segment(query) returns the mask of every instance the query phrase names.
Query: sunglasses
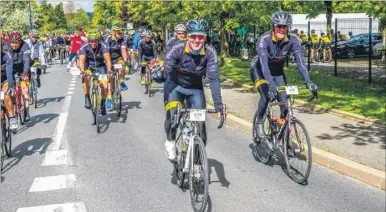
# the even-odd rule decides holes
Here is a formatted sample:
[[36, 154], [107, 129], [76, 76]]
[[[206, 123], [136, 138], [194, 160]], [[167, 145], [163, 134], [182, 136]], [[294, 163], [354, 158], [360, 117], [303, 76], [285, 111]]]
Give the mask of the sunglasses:
[[289, 27], [287, 26], [289, 25], [275, 25], [276, 28], [284, 28], [284, 29]]
[[188, 38], [195, 40], [197, 39], [202, 40], [205, 38], [205, 35], [197, 34], [192, 34], [188, 36], [190, 37]]
[[183, 32], [179, 32], [181, 33], [177, 33], [177, 35], [185, 35], [185, 33]]

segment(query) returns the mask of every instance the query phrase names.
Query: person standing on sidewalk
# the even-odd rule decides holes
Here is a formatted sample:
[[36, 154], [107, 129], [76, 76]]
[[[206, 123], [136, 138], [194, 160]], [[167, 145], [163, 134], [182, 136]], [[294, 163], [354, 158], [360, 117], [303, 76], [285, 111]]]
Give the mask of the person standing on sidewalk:
[[[293, 52], [296, 59], [297, 66], [301, 75], [305, 82], [308, 89], [313, 92], [317, 91], [317, 86], [309, 79], [308, 72], [303, 60], [301, 41], [292, 33], [288, 34], [288, 30], [292, 24], [292, 20], [290, 14], [284, 11], [274, 12], [272, 19], [272, 31], [267, 32], [260, 37], [258, 43], [257, 42], [258, 55], [252, 62], [250, 71], [252, 80], [260, 94], [260, 99], [258, 105], [257, 136], [261, 139], [265, 137], [263, 124], [264, 116], [266, 110], [270, 99], [278, 98], [279, 101], [286, 101], [288, 97], [285, 93], [278, 93], [278, 86], [283, 86], [287, 84], [284, 72], [284, 64], [290, 52]], [[286, 105], [280, 105], [281, 114], [281, 118], [285, 117], [288, 111]]]
[[70, 37], [71, 42], [71, 46], [70, 51], [68, 62], [69, 60], [69, 62], [67, 66], [67, 71], [69, 71], [72, 66], [77, 53], [83, 44], [84, 42], [80, 35], [81, 35], [82, 31], [81, 32], [82, 28], [79, 31], [79, 33], [76, 32], [74, 36]]

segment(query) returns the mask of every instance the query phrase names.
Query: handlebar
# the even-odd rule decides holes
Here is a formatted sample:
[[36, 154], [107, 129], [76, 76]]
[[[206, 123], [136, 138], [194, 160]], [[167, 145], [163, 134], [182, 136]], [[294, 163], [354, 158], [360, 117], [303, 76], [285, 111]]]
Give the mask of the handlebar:
[[[313, 100], [315, 97], [318, 101], [318, 92], [316, 89], [315, 91], [311, 91], [312, 94], [309, 98], [308, 97], [306, 101], [309, 102]], [[270, 99], [271, 105], [271, 106], [282, 105], [282, 104], [286, 104], [286, 102], [279, 102], [271, 104], [277, 99]], [[279, 92], [286, 92], [285, 86], [279, 86], [278, 89]], [[305, 86], [297, 86], [299, 90], [302, 89], [309, 89]]]
[[[173, 122], [172, 128], [175, 128], [178, 124], [181, 114], [182, 113], [190, 112], [190, 111], [195, 110], [197, 109], [191, 108], [193, 109], [180, 108], [180, 105], [177, 105], [177, 113], [175, 115], [174, 124]], [[222, 111], [221, 112], [221, 116], [219, 125], [217, 127], [218, 129], [222, 128], [226, 120], [226, 114], [224, 114], [224, 112], [226, 109], [226, 105], [224, 104], [223, 106], [224, 110]], [[201, 109], [204, 110], [208, 113], [217, 113], [215, 109]]]

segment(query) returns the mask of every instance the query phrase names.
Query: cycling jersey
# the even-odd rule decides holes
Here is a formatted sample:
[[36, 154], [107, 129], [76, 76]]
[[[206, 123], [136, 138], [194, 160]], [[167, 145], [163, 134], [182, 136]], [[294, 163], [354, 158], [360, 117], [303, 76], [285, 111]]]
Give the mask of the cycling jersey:
[[126, 42], [123, 37], [120, 39], [119, 40], [114, 37], [116, 36], [109, 36], [105, 38], [104, 44], [109, 48], [112, 60], [115, 60], [121, 57], [122, 57], [122, 48], [127, 48], [127, 46]]
[[128, 49], [133, 49], [134, 39], [132, 38], [126, 37], [125, 41], [126, 39], [126, 45]]
[[180, 40], [176, 38], [178, 37], [173, 37], [167, 41], [166, 48], [166, 52], [167, 52], [175, 45], [179, 43], [182, 43], [186, 41], [188, 39]]
[[156, 58], [157, 56], [156, 46], [154, 41], [152, 40], [151, 40], [148, 42], [144, 41], [146, 40], [141, 40], [138, 44], [138, 50], [139, 60], [139, 64], [141, 61], [143, 56], [147, 57], [151, 57]]
[[133, 40], [133, 50], [136, 50], [138, 48], [138, 44], [142, 38], [141, 39], [140, 33], [136, 32], [138, 33], [135, 33]]
[[66, 45], [66, 39], [62, 36], [60, 36], [55, 39], [56, 40], [55, 44], [58, 45]]
[[203, 89], [202, 79], [207, 72], [207, 76], [210, 81], [210, 86], [216, 111], [220, 111], [222, 107], [222, 103], [217, 59], [217, 53], [213, 46], [207, 44], [203, 47], [198, 55], [192, 55], [188, 46], [187, 47], [187, 42], [176, 44], [167, 54], [164, 63], [164, 71], [168, 81], [165, 82], [164, 97], [165, 104], [169, 98], [169, 94], [175, 87], [180, 86], [184, 88], [199, 89]]
[[331, 44], [331, 42], [330, 38], [326, 35], [322, 36], [320, 38], [323, 42], [327, 44]]
[[13, 75], [12, 77], [13, 69], [13, 62], [12, 55], [8, 52], [3, 52], [2, 50], [1, 55], [1, 80], [2, 82], [6, 80], [8, 81], [9, 85], [12, 85], [13, 83]]
[[300, 34], [299, 37], [303, 42], [307, 42], [308, 40], [307, 35], [305, 34]]
[[79, 55], [84, 55], [86, 56], [86, 60], [90, 66], [97, 67], [105, 66], [104, 57], [103, 55], [106, 53], [109, 53], [109, 48], [103, 43], [99, 43], [96, 49], [92, 49], [89, 45], [88, 43], [82, 46], [79, 51]]
[[27, 43], [23, 41], [21, 41], [20, 46], [17, 50], [13, 50], [10, 45], [8, 48], [11, 51], [9, 51], [12, 56], [13, 60], [14, 69], [19, 72], [29, 73], [29, 70], [31, 62], [31, 58], [30, 56], [31, 52], [29, 47]]
[[31, 60], [39, 59], [38, 60], [40, 61], [41, 65], [46, 65], [44, 56], [44, 52], [43, 43], [40, 41], [39, 40], [35, 43], [33, 43], [31, 39], [24, 40], [29, 46], [31, 53]]
[[255, 83], [262, 78], [266, 80], [270, 83], [273, 81], [273, 76], [279, 76], [284, 75], [283, 68], [286, 60], [291, 50], [296, 58], [297, 66], [303, 78], [306, 82], [310, 81], [308, 74], [308, 72], [303, 60], [301, 42], [299, 38], [292, 34], [286, 35], [284, 39], [280, 41], [277, 41], [274, 36], [273, 32], [267, 32], [260, 37], [258, 43], [257, 42], [258, 55], [252, 63], [251, 68], [251, 77], [253, 82]]
[[313, 44], [317, 44], [319, 42], [318, 35], [314, 34], [316, 33], [311, 33], [310, 36], [312, 45]]

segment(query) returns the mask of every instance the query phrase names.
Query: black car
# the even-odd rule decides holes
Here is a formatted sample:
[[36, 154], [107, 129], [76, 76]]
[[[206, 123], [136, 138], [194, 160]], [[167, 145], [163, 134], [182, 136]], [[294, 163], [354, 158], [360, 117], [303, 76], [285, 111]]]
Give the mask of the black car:
[[[349, 40], [347, 41], [341, 41], [337, 43], [337, 47], [335, 50], [335, 46], [334, 43], [331, 47], [333, 52], [333, 55], [337, 56], [339, 58], [343, 57], [352, 58], [362, 55], [368, 55], [370, 50], [369, 47], [370, 47], [369, 43], [369, 33], [364, 33], [366, 34], [360, 34], [356, 35]], [[382, 42], [382, 34], [380, 33], [372, 33], [372, 42], [371, 40], [372, 46], [373, 46], [381, 42]]]

